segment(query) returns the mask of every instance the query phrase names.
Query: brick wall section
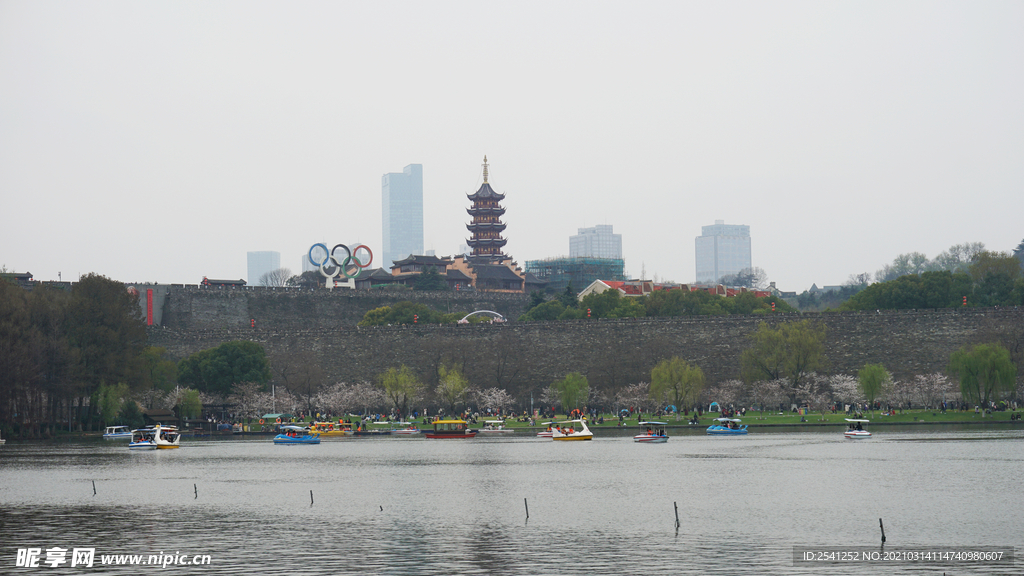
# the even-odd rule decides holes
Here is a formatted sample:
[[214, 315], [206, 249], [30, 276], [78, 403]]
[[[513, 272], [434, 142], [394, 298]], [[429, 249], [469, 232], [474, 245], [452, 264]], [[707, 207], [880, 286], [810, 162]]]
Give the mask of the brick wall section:
[[162, 326], [179, 330], [199, 330], [249, 328], [254, 318], [258, 327], [272, 330], [341, 329], [354, 327], [369, 310], [407, 300], [419, 302], [444, 313], [493, 310], [511, 319], [518, 318], [529, 306], [530, 299], [527, 295], [477, 292], [427, 292], [372, 290], [304, 290], [289, 288], [248, 287], [242, 288], [209, 288], [175, 285], [168, 291], [163, 311]]
[[[944, 371], [950, 353], [962, 346], [983, 340], [998, 330], [1021, 330], [1024, 325], [1024, 308], [977, 308], [929, 311], [892, 311], [831, 314], [790, 314], [654, 319], [586, 320], [558, 322], [512, 322], [502, 325], [420, 326], [356, 328], [352, 320], [357, 312], [338, 309], [352, 304], [336, 295], [321, 296], [312, 292], [305, 300], [293, 295], [259, 299], [258, 309], [274, 313], [254, 330], [238, 324], [239, 310], [256, 309], [247, 294], [223, 294], [202, 303], [194, 292], [178, 299], [188, 304], [169, 316], [196, 309], [195, 318], [181, 318], [176, 325], [150, 329], [150, 343], [166, 347], [174, 360], [230, 340], [250, 340], [263, 343], [271, 357], [292, 357], [305, 350], [326, 370], [328, 382], [372, 380], [386, 368], [404, 363], [416, 368], [429, 383], [441, 358], [458, 363], [476, 387], [502, 386], [521, 398], [537, 392], [570, 371], [587, 374], [593, 388], [612, 391], [625, 384], [649, 380], [651, 368], [662, 359], [677, 355], [701, 366], [710, 382], [739, 377], [739, 356], [749, 345], [748, 337], [762, 320], [771, 323], [809, 319], [823, 322], [827, 328], [827, 353], [831, 373], [855, 374], [865, 363], [882, 363], [898, 378]], [[232, 326], [218, 329], [218, 310], [229, 316]], [[379, 300], [364, 296], [358, 305], [390, 303], [382, 295]]]

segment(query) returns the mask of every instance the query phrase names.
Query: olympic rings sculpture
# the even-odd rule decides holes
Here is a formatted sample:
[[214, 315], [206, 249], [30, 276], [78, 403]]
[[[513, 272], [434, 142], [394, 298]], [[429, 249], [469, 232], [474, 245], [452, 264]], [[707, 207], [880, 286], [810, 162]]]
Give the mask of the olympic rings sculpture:
[[[363, 270], [370, 266], [373, 259], [372, 251], [365, 245], [360, 244], [351, 249], [347, 245], [341, 244], [335, 245], [330, 251], [324, 243], [316, 243], [309, 249], [308, 258], [311, 264], [318, 267], [322, 275], [326, 278], [335, 278], [340, 275], [347, 279], [354, 279], [359, 277]], [[321, 260], [314, 257], [313, 252], [318, 247], [322, 248], [324, 256]], [[350, 274], [345, 268], [353, 263], [356, 267], [355, 275]], [[361, 249], [366, 251], [366, 259], [365, 263], [358, 257]], [[337, 253], [339, 249], [344, 250], [345, 256], [342, 260]]]

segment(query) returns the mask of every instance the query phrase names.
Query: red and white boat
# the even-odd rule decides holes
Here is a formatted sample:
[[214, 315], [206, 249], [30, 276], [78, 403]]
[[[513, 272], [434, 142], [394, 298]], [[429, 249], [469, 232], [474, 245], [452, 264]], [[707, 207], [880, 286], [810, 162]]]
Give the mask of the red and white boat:
[[555, 422], [552, 421], [548, 422], [541, 423], [542, 426], [547, 426], [546, 430], [541, 431], [536, 434], [537, 437], [547, 438], [551, 438], [553, 435], [553, 430], [552, 426]]
[[647, 426], [646, 432], [637, 435], [633, 437], [635, 442], [646, 443], [666, 443], [668, 438], [664, 428], [667, 424], [663, 422], [646, 421], [638, 423], [641, 426]]
[[871, 433], [863, 429], [863, 424], [869, 423], [869, 420], [863, 419], [844, 419], [848, 422], [850, 422], [848, 429], [844, 434], [844, 438], [859, 439], [871, 437]]

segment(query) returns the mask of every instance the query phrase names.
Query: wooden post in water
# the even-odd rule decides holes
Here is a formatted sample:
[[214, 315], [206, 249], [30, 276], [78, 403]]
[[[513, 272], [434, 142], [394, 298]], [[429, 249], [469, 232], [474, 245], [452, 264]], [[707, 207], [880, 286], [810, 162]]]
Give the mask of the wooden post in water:
[[197, 486], [194, 482], [195, 499], [199, 498], [198, 497]]
[[885, 534], [884, 531], [884, 526], [881, 518], [879, 518], [879, 522], [881, 533], [881, 540], [882, 544], [884, 544], [886, 540]]
[[97, 494], [96, 489], [95, 482], [93, 479], [92, 484], [93, 489], [94, 493], [94, 497]]
[[310, 490], [310, 498], [311, 502], [310, 505], [312, 508], [314, 501], [313, 496], [313, 492], [314, 491]]
[[680, 528], [680, 523], [678, 511], [678, 507], [677, 502], [674, 501], [673, 504], [674, 504], [675, 514], [675, 526], [678, 531], [679, 526]]
[[529, 514], [527, 498], [524, 498], [524, 504], [526, 512], [526, 519], [530, 518], [529, 517]]

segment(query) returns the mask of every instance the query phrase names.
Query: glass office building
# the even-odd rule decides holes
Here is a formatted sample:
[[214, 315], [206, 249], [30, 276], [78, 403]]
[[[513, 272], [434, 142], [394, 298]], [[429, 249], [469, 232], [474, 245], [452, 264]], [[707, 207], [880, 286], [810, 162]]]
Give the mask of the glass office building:
[[620, 234], [613, 234], [613, 225], [598, 225], [591, 228], [579, 228], [577, 235], [569, 237], [570, 249], [569, 254], [570, 258], [585, 257], [613, 259], [622, 259], [622, 240]]
[[702, 226], [702, 235], [696, 238], [696, 282], [700, 284], [715, 284], [724, 276], [736, 274], [744, 269], [751, 268], [751, 242], [748, 225], [726, 225], [723, 220], [717, 220], [713, 226]]
[[260, 278], [267, 273], [281, 268], [280, 259], [280, 253], [273, 251], [254, 251], [252, 252], [247, 252], [247, 284], [250, 286], [261, 286]]
[[374, 266], [389, 270], [394, 261], [406, 258], [410, 255], [423, 255], [423, 185], [421, 164], [410, 164], [404, 168], [403, 173], [388, 173], [382, 177], [382, 258], [374, 261]]

